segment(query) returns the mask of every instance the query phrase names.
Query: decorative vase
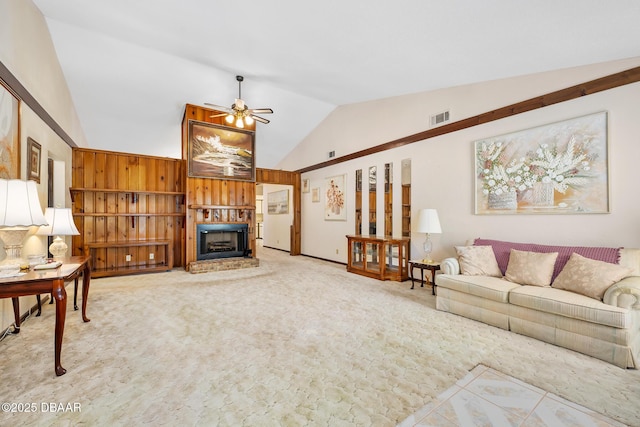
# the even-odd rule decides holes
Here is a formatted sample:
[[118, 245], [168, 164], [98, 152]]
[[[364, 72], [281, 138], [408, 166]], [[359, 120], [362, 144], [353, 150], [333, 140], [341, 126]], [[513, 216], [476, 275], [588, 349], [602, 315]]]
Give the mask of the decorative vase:
[[542, 207], [547, 206], [554, 206], [554, 186], [552, 182], [536, 182], [533, 186], [533, 205]]
[[509, 191], [499, 194], [489, 193], [488, 198], [488, 209], [497, 210], [513, 210], [517, 209], [517, 193], [514, 191]]

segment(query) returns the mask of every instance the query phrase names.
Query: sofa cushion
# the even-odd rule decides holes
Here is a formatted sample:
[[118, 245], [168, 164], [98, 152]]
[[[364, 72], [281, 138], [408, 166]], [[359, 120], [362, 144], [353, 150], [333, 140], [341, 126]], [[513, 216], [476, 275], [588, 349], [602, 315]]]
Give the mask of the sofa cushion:
[[464, 275], [472, 275], [470, 276], [482, 275], [498, 277], [502, 277], [502, 273], [497, 263], [493, 250], [491, 246], [454, 246], [457, 253], [461, 272]]
[[620, 250], [620, 254], [619, 265], [626, 267], [631, 269], [631, 276], [640, 276], [640, 248], [624, 248]]
[[632, 271], [628, 268], [584, 257], [574, 252], [553, 283], [553, 287], [566, 290], [600, 300], [602, 300], [605, 292], [610, 286], [628, 276]]
[[605, 304], [595, 299], [571, 292], [551, 287], [521, 286], [512, 290], [509, 295], [509, 302], [514, 305], [525, 307], [539, 311], [561, 315], [567, 317], [610, 326], [618, 328], [627, 328], [632, 326], [632, 311], [625, 309]]
[[520, 285], [507, 281], [501, 278], [486, 276], [475, 276], [453, 275], [440, 274], [436, 276], [436, 283], [438, 287], [442, 287], [492, 300], [507, 303], [509, 300], [509, 292], [513, 289], [520, 287]]
[[558, 252], [546, 253], [541, 253], [515, 250], [511, 249], [509, 261], [505, 276], [505, 279], [522, 285], [545, 286], [550, 286], [551, 280]]
[[552, 278], [552, 282], [562, 269], [568, 260], [571, 254], [575, 252], [586, 257], [615, 264], [619, 263], [620, 252], [620, 248], [592, 247], [568, 246], [554, 246], [525, 243], [517, 243], [479, 238], [474, 240], [474, 245], [482, 245], [480, 246], [492, 245], [496, 259], [501, 270], [504, 274], [507, 268], [511, 249], [536, 252], [558, 252], [558, 256], [555, 266]]

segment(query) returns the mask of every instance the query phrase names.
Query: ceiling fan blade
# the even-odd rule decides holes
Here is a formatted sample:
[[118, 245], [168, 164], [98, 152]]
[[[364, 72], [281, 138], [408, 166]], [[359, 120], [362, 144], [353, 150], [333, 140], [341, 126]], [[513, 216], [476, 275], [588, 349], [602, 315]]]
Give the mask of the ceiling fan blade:
[[253, 113], [262, 114], [269, 114], [273, 113], [273, 110], [270, 108], [259, 108], [255, 109], [250, 109], [250, 111], [253, 115]]
[[233, 109], [231, 108], [205, 102], [204, 104], [209, 106], [212, 107], [217, 110], [222, 111], [229, 113], [233, 113]]
[[213, 118], [227, 116], [230, 114], [228, 113], [222, 113], [220, 114], [211, 115], [208, 117]]
[[271, 123], [269, 122], [271, 121], [264, 118], [251, 114], [250, 116], [255, 120], [265, 124]]

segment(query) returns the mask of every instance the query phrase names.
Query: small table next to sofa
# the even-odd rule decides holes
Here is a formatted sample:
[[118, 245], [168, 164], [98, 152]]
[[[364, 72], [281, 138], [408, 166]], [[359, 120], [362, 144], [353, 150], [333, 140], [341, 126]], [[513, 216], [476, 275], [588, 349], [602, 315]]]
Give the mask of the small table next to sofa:
[[421, 287], [424, 287], [425, 282], [424, 271], [426, 269], [430, 271], [432, 277], [430, 282], [428, 275], [426, 279], [426, 283], [431, 285], [432, 289], [432, 295], [436, 295], [435, 291], [436, 285], [435, 279], [436, 271], [440, 269], [440, 262], [421, 260], [409, 260], [409, 273], [412, 283], [412, 285], [410, 289], [414, 289], [414, 283], [413, 268], [419, 268], [421, 272]]

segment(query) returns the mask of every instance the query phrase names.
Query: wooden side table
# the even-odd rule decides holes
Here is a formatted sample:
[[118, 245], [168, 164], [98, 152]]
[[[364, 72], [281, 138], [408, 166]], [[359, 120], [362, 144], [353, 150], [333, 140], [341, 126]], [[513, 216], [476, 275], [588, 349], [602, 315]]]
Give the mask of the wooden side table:
[[419, 268], [421, 272], [421, 287], [424, 287], [425, 282], [424, 271], [425, 269], [431, 272], [432, 279], [431, 282], [427, 276], [426, 280], [426, 284], [431, 284], [432, 290], [432, 295], [436, 295], [435, 290], [436, 286], [435, 281], [435, 275], [437, 270], [440, 270], [440, 263], [434, 261], [428, 262], [421, 260], [409, 260], [409, 270], [410, 276], [412, 283], [411, 289], [414, 289], [414, 277], [413, 272], [414, 268]]
[[65, 259], [62, 265], [57, 268], [48, 270], [32, 270], [22, 276], [5, 278], [0, 279], [0, 298], [12, 298], [16, 327], [16, 332], [20, 327], [20, 314], [18, 297], [30, 295], [51, 294], [56, 303], [56, 309], [54, 339], [54, 368], [57, 376], [65, 375], [66, 371], [61, 365], [61, 353], [66, 314], [67, 296], [64, 285], [66, 281], [75, 280], [81, 273], [83, 277], [82, 298], [82, 317], [84, 322], [91, 321], [86, 316], [86, 310], [91, 274], [90, 257], [82, 256], [74, 256]]

